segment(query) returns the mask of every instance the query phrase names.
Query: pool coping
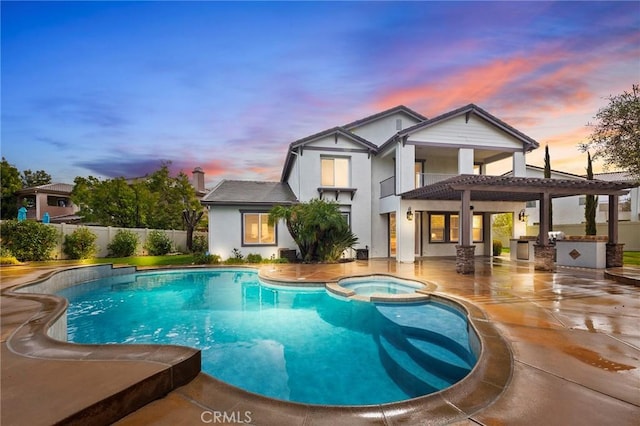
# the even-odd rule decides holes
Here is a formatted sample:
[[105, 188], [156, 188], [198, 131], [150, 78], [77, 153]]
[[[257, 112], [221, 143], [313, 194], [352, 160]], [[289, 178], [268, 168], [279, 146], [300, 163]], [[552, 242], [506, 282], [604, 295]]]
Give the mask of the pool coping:
[[[55, 324], [65, 316], [68, 303], [66, 299], [52, 294], [25, 292], [26, 288], [42, 286], [48, 281], [76, 271], [96, 271], [88, 275], [95, 277], [101, 273], [97, 270], [115, 272], [130, 271], [135, 268], [121, 268], [108, 264], [100, 265], [74, 266], [57, 270], [38, 279], [2, 290], [2, 296], [11, 299], [34, 302], [39, 306], [29, 319], [13, 330], [4, 343], [9, 351], [13, 354], [32, 359], [59, 361], [103, 362], [113, 362], [114, 366], [126, 364], [139, 373], [131, 372], [131, 380], [121, 389], [110, 394], [88, 399], [77, 404], [68, 406], [55, 413], [55, 423], [61, 422], [68, 424], [81, 423], [89, 419], [96, 424], [109, 424], [144, 406], [193, 380], [201, 371], [201, 354], [199, 349], [174, 345], [96, 345], [78, 344], [61, 341], [50, 336], [50, 331], [59, 329]], [[147, 364], [144, 368], [135, 366], [140, 363]]]
[[[283, 416], [329, 418], [333, 416], [352, 416], [408, 422], [435, 416], [439, 419], [462, 420], [485, 408], [498, 398], [510, 382], [513, 371], [513, 355], [509, 345], [479, 307], [449, 295], [431, 292], [426, 296], [462, 307], [467, 313], [468, 320], [480, 342], [480, 352], [477, 363], [469, 374], [459, 382], [441, 391], [404, 401], [368, 406], [324, 406], [276, 400], [241, 390], [200, 372], [200, 351], [192, 348], [160, 345], [80, 345], [58, 341], [48, 336], [48, 331], [66, 310], [67, 301], [57, 296], [14, 291], [39, 284], [68, 271], [83, 268], [109, 268], [113, 271], [118, 269], [110, 265], [90, 265], [65, 268], [54, 271], [49, 276], [4, 290], [2, 296], [31, 300], [41, 304], [40, 312], [16, 329], [5, 343], [15, 354], [45, 359], [127, 361], [159, 364], [159, 371], [111, 396], [79, 410], [62, 420], [71, 421], [90, 418], [99, 423], [110, 423], [167, 394], [185, 384], [196, 381], [210, 388], [207, 398], [213, 405], [200, 401], [201, 406], [219, 407], [219, 401], [228, 399], [230, 395], [237, 395], [247, 407], [276, 406]], [[279, 285], [304, 286], [327, 286], [324, 281], [276, 280], [262, 273], [264, 269], [234, 266], [230, 269], [257, 269], [261, 280], [276, 281]], [[152, 270], [187, 269], [180, 267], [134, 269], [141, 272]], [[402, 279], [391, 274], [382, 274]]]

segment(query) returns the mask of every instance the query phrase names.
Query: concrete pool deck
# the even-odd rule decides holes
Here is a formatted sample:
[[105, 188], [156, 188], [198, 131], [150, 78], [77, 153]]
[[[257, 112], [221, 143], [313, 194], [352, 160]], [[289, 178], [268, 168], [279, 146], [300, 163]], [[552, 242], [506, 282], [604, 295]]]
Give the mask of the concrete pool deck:
[[[386, 260], [359, 261], [333, 265], [270, 265], [262, 267], [261, 274], [270, 279], [300, 282], [330, 282], [346, 276], [384, 274], [430, 282], [436, 286], [435, 294], [449, 296], [475, 305], [506, 340], [513, 360], [504, 388], [488, 386], [472, 388], [464, 402], [455, 406], [445, 403], [421, 406], [419, 401], [394, 412], [369, 407], [328, 410], [315, 407], [276, 402], [231, 388], [201, 373], [183, 386], [178, 373], [172, 386], [165, 387], [167, 365], [184, 356], [168, 350], [157, 353], [158, 362], [145, 362], [144, 354], [132, 355], [120, 351], [114, 359], [85, 356], [81, 358], [49, 358], [55, 350], [28, 357], [16, 352], [13, 348], [19, 343], [28, 349], [37, 336], [24, 335], [16, 342], [16, 331], [42, 313], [42, 303], [28, 298], [10, 296], [6, 291], [14, 286], [37, 280], [60, 267], [47, 265], [6, 267], [0, 268], [2, 292], [1, 425], [73, 423], [86, 424], [88, 418], [74, 418], [72, 413], [119, 394], [124, 402], [115, 418], [131, 409], [125, 403], [152, 389], [165, 389], [165, 396], [137, 409], [116, 423], [122, 425], [156, 424], [167, 425], [220, 424], [217, 420], [262, 425], [446, 424], [529, 425], [533, 424], [566, 425], [637, 424], [640, 412], [640, 287], [633, 285], [639, 276], [637, 268], [623, 268], [607, 272], [607, 276], [632, 280], [623, 284], [605, 277], [605, 271], [558, 267], [554, 273], [534, 271], [532, 265], [501, 258], [477, 258], [475, 275], [455, 274], [455, 260], [448, 258], [421, 260], [412, 265]], [[477, 405], [472, 402], [485, 398], [489, 393], [490, 403]]]

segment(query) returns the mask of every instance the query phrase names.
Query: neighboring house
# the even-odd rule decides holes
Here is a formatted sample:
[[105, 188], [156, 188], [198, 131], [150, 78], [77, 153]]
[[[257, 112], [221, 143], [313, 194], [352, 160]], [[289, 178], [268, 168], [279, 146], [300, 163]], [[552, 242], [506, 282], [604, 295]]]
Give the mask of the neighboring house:
[[[553, 225], [562, 225], [581, 224], [585, 222], [585, 195], [553, 199]], [[640, 222], [640, 188], [636, 187], [630, 189], [628, 194], [620, 197], [618, 208], [618, 221]], [[627, 172], [613, 172], [594, 174], [594, 179], [605, 181], [635, 182]], [[596, 216], [596, 223], [606, 223], [608, 219], [609, 198], [601, 195], [598, 199], [598, 206]], [[526, 210], [527, 224], [536, 226], [539, 222], [538, 201], [527, 202]], [[587, 175], [583, 176], [552, 170], [551, 179], [568, 179], [585, 180]], [[527, 177], [544, 177], [544, 169], [536, 166], [527, 165]]]
[[[263, 257], [278, 256], [280, 248], [296, 248], [283, 223], [271, 227], [266, 220], [269, 209], [274, 205], [308, 201], [316, 197], [336, 201], [358, 239], [358, 249], [368, 248], [370, 257], [391, 257], [400, 262], [413, 262], [416, 256], [456, 256], [456, 246], [472, 236], [476, 255], [491, 255], [491, 214], [510, 213], [516, 216], [525, 206], [524, 200], [504, 196], [482, 199], [472, 198], [471, 215], [461, 224], [461, 200], [452, 198], [451, 191], [438, 196], [438, 182], [453, 182], [457, 185], [456, 177], [469, 181], [469, 176], [486, 174], [486, 165], [505, 159], [511, 159], [514, 177], [526, 177], [525, 154], [539, 146], [537, 142], [475, 105], [471, 104], [430, 120], [405, 106], [399, 106], [368, 117], [309, 136], [291, 143], [286, 156], [280, 182], [257, 182], [223, 181], [201, 200], [209, 210], [209, 251], [230, 258], [235, 247], [244, 253], [260, 253]], [[515, 235], [524, 235], [526, 230], [524, 223], [515, 222]], [[429, 188], [434, 190], [426, 195], [416, 188]], [[469, 229], [469, 234], [462, 234], [460, 229]]]
[[42, 221], [43, 218], [47, 212], [52, 223], [70, 223], [79, 221], [80, 219], [76, 214], [79, 209], [71, 201], [70, 196], [74, 185], [61, 183], [53, 183], [28, 188], [24, 188], [16, 192], [18, 199], [18, 206], [23, 206], [27, 208], [27, 219]]

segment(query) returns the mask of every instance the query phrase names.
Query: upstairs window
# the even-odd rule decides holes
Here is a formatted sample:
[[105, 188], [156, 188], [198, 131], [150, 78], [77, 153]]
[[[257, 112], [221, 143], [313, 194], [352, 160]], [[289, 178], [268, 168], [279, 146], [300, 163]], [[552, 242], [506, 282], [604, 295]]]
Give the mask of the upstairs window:
[[350, 186], [349, 173], [349, 158], [329, 158], [323, 157], [321, 160], [321, 186], [326, 187], [346, 188]]

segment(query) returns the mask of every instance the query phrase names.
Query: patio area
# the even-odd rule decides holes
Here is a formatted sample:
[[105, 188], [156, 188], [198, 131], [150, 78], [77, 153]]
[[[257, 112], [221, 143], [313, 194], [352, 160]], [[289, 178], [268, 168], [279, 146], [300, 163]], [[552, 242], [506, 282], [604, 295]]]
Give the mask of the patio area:
[[[492, 377], [504, 378], [504, 387], [488, 381], [459, 389], [463, 394], [454, 405], [448, 398], [421, 403], [419, 399], [394, 410], [380, 406], [344, 408], [330, 408], [278, 402], [237, 390], [200, 373], [187, 382], [188, 373], [172, 375], [173, 385], [166, 395], [120, 419], [116, 425], [189, 425], [205, 423], [247, 423], [259, 425], [455, 424], [518, 425], [599, 425], [606, 424], [635, 425], [640, 415], [640, 304], [637, 268], [621, 268], [602, 270], [557, 267], [555, 272], [535, 271], [532, 264], [499, 258], [479, 257], [475, 259], [475, 274], [457, 275], [454, 258], [422, 259], [413, 264], [399, 264], [392, 260], [374, 260], [328, 265], [283, 264], [261, 266], [261, 276], [271, 280], [303, 282], [326, 282], [353, 275], [387, 274], [430, 282], [438, 295], [447, 295], [474, 306], [474, 315], [479, 326], [490, 325], [506, 340], [507, 353], [498, 353], [491, 347], [494, 369]], [[1, 268], [2, 306], [1, 425], [45, 425], [59, 423], [86, 424], [90, 419], [72, 415], [93, 406], [96, 414], [102, 401], [117, 399], [135, 401], [139, 394], [158, 388], [155, 378], [170, 364], [185, 357], [184, 353], [170, 349], [135, 351], [114, 347], [111, 359], [72, 355], [63, 359], [60, 354], [65, 345], [27, 357], [13, 349], [19, 344], [26, 352], [40, 340], [37, 335], [15, 334], [26, 322], [43, 321], [49, 309], [37, 300], [5, 294], [11, 287], [47, 276], [55, 270], [54, 266], [20, 266]], [[128, 406], [120, 404], [115, 416], [129, 411]], [[97, 416], [90, 424], [100, 424], [103, 417]]]

